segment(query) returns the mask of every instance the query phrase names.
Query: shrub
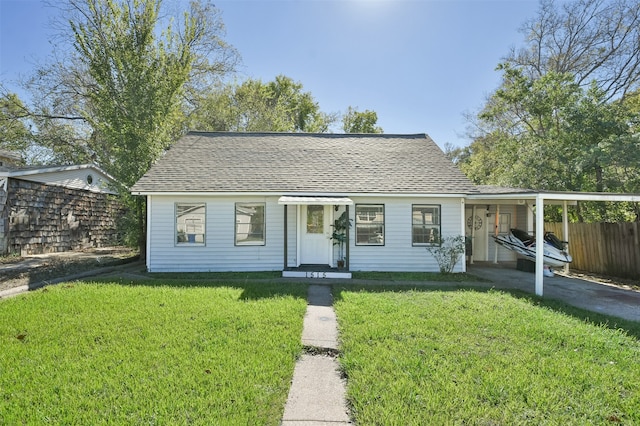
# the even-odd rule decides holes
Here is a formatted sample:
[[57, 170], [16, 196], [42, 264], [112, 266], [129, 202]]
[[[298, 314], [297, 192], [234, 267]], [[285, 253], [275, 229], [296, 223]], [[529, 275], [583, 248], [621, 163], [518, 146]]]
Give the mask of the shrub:
[[427, 251], [434, 256], [438, 264], [441, 273], [452, 273], [455, 266], [465, 252], [465, 240], [463, 236], [460, 235], [456, 236], [451, 236], [443, 238], [441, 237], [435, 242], [437, 245], [427, 247]]

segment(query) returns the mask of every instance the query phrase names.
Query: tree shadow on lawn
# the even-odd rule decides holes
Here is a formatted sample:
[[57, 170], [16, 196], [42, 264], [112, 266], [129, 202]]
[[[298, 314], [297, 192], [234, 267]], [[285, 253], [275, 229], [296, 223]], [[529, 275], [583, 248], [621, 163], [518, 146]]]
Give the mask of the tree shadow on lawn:
[[461, 291], [471, 291], [481, 293], [487, 293], [493, 291], [504, 293], [525, 301], [532, 305], [549, 309], [556, 312], [576, 318], [584, 322], [595, 325], [601, 325], [614, 330], [623, 329], [628, 335], [640, 340], [640, 322], [632, 321], [579, 308], [559, 300], [548, 298], [543, 298], [520, 290], [497, 288], [486, 286], [474, 286], [455, 283], [448, 285], [438, 284], [434, 285], [382, 284], [341, 284], [333, 286], [333, 300], [342, 300], [342, 291], [363, 291], [375, 293], [390, 292], [403, 292], [410, 291], [423, 292], [446, 291], [454, 292]]
[[231, 288], [243, 290], [238, 300], [253, 300], [268, 299], [282, 297], [307, 298], [308, 285], [303, 283], [285, 283], [267, 279], [230, 278], [210, 279], [190, 279], [188, 275], [183, 278], [167, 278], [155, 277], [139, 279], [115, 278], [102, 278], [91, 281], [115, 283], [125, 286], [163, 287], [182, 288]]

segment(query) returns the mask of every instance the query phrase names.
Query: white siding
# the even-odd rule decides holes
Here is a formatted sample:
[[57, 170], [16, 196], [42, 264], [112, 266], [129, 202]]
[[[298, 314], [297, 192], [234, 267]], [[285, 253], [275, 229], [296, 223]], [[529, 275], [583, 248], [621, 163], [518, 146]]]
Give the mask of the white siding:
[[[282, 270], [284, 253], [284, 207], [277, 203], [279, 197], [211, 197], [159, 196], [149, 196], [149, 222], [148, 237], [149, 245], [147, 265], [151, 272], [188, 271], [251, 271]], [[385, 204], [385, 246], [367, 246], [355, 244], [355, 227], [350, 228], [350, 270], [357, 271], [438, 271], [439, 267], [432, 255], [422, 246], [416, 247], [412, 246], [412, 204], [429, 204], [441, 206], [441, 228], [443, 237], [461, 235], [462, 213], [462, 200], [458, 198], [420, 198], [352, 197], [355, 204]], [[234, 246], [234, 215], [236, 202], [266, 202], [266, 246]], [[175, 206], [177, 202], [206, 202], [206, 242], [204, 246], [175, 245]], [[288, 266], [297, 265], [297, 206], [288, 206]], [[464, 257], [453, 271], [462, 272], [464, 267]], [[354, 225], [355, 206], [350, 206], [350, 217]], [[337, 257], [336, 247], [334, 263]], [[342, 206], [336, 215], [342, 211]]]
[[[412, 246], [412, 204], [418, 204], [441, 205], [441, 231], [443, 237], [461, 235], [462, 211], [461, 204], [462, 200], [458, 198], [444, 198], [440, 199], [424, 198], [351, 197], [355, 204], [385, 204], [385, 246], [375, 246], [355, 245], [355, 225], [350, 229], [350, 270], [355, 271], [439, 271], [439, 266], [433, 257], [424, 246]], [[462, 272], [464, 265], [463, 256], [453, 272]], [[355, 205], [350, 210], [350, 218], [354, 219]]]
[[297, 265], [297, 206], [293, 205], [287, 205], [287, 230], [288, 234], [287, 239], [287, 252], [288, 257], [287, 262], [287, 266], [294, 267]]
[[[278, 197], [213, 197], [159, 196], [149, 196], [150, 220], [148, 232], [149, 244], [147, 267], [152, 272], [255, 271], [282, 270], [284, 263], [284, 207], [277, 204]], [[266, 245], [262, 246], [235, 246], [235, 206], [235, 202], [265, 202], [265, 230]], [[175, 206], [176, 202], [206, 202], [206, 233], [204, 245], [175, 245]]]
[[[111, 181], [107, 176], [95, 169], [89, 168], [81, 168], [79, 169], [69, 170], [35, 174], [27, 174], [16, 176], [19, 179], [53, 185], [96, 192], [100, 192], [115, 193], [107, 187]], [[91, 184], [88, 183], [88, 176], [91, 176]]]

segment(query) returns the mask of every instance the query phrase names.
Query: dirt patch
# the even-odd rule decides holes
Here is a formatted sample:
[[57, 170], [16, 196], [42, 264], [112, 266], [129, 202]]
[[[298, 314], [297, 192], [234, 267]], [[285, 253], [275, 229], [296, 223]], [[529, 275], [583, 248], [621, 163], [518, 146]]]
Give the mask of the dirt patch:
[[33, 284], [83, 272], [130, 262], [138, 258], [138, 251], [127, 247], [108, 247], [88, 250], [37, 255], [24, 257], [14, 256], [8, 256], [0, 257], [0, 291], [20, 286]]

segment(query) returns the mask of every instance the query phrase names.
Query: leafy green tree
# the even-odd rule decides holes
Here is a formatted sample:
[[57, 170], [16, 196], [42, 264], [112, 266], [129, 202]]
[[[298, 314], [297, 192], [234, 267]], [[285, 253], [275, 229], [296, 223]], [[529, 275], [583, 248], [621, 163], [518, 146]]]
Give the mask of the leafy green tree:
[[145, 207], [143, 197], [131, 197], [127, 189], [139, 179], [162, 153], [185, 129], [187, 115], [197, 101], [198, 90], [231, 70], [236, 60], [235, 51], [220, 38], [223, 27], [217, 9], [207, 0], [191, 2], [188, 10], [174, 19], [163, 17], [161, 0], [66, 0], [55, 6], [62, 9], [68, 22], [61, 35], [67, 38], [71, 49], [58, 51], [55, 61], [40, 68], [26, 86], [32, 91], [34, 100], [30, 110], [30, 118], [35, 125], [38, 141], [51, 150], [57, 159], [68, 162], [93, 161], [116, 178], [121, 196], [130, 211], [125, 221], [129, 243], [138, 243], [144, 249]]
[[376, 125], [378, 117], [375, 111], [366, 110], [362, 112], [358, 111], [357, 108], [353, 108], [349, 106], [347, 111], [342, 118], [342, 128], [345, 133], [383, 133], [383, 129]]
[[[470, 154], [459, 166], [474, 182], [546, 190], [593, 191], [626, 191], [635, 186], [634, 178], [627, 172], [635, 168], [632, 163], [640, 154], [637, 138], [629, 124], [633, 119], [633, 113], [622, 101], [608, 102], [606, 93], [595, 84], [585, 90], [578, 85], [570, 74], [550, 72], [538, 78], [527, 77], [522, 70], [503, 65], [503, 83], [489, 101], [479, 117], [488, 132], [470, 144]], [[578, 220], [610, 220], [626, 215], [601, 205], [585, 203], [577, 211]]]
[[264, 83], [259, 80], [249, 79], [238, 85], [233, 83], [214, 87], [203, 98], [192, 116], [191, 128], [203, 130], [253, 132], [267, 131], [280, 132], [326, 132], [335, 119], [333, 115], [322, 112], [310, 92], [304, 92], [302, 84], [294, 82], [291, 78], [279, 74], [274, 81]]
[[0, 97], [0, 149], [14, 152], [19, 155], [24, 159], [28, 156], [31, 142], [29, 129], [20, 117], [24, 114], [25, 107], [16, 94], [12, 93], [3, 93]]
[[[559, 3], [552, 0], [541, 0], [539, 13], [522, 27], [526, 42], [520, 49], [514, 48], [497, 69], [502, 73], [502, 85], [488, 98], [484, 107], [472, 121], [473, 131], [471, 145], [456, 157], [461, 168], [474, 182], [546, 190], [638, 192], [637, 166], [640, 155], [637, 126], [638, 113], [631, 102], [640, 82], [640, 2], [628, 0], [611, 2], [600, 0], [579, 0]], [[581, 203], [576, 214], [578, 220], [616, 220], [633, 216], [638, 207], [618, 204], [614, 207], [601, 204]]]

